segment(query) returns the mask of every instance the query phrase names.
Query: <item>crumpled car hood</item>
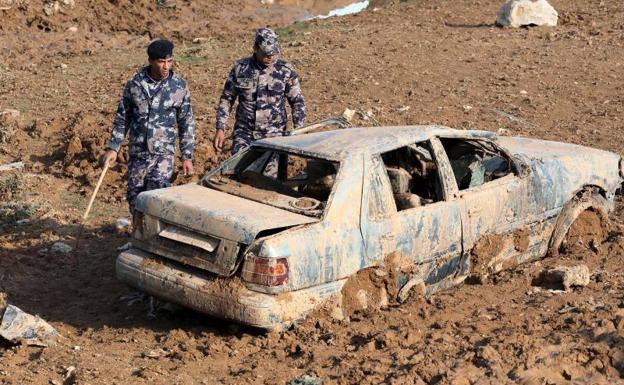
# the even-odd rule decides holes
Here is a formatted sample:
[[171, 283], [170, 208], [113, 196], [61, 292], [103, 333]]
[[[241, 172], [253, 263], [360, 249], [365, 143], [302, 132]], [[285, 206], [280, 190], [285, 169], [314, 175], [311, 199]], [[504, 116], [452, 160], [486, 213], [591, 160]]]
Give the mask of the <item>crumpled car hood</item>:
[[145, 192], [139, 195], [136, 206], [139, 211], [159, 218], [167, 222], [175, 224], [207, 234], [226, 239], [249, 244], [253, 241], [259, 232], [266, 230], [290, 227], [303, 224], [318, 222], [317, 218], [309, 217], [217, 191], [197, 184], [187, 184], [185, 185]]

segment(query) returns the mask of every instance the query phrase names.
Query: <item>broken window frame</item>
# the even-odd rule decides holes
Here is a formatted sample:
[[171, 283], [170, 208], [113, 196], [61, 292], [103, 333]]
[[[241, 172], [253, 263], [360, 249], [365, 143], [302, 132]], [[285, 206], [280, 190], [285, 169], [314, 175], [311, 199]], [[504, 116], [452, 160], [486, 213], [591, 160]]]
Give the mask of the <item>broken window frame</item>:
[[[282, 167], [285, 163], [287, 166], [287, 156], [291, 156], [307, 160], [316, 160], [331, 164], [335, 170], [335, 179], [330, 191], [326, 200], [319, 200], [293, 189], [293, 187], [287, 184], [288, 179], [279, 177], [285, 175], [279, 168], [277, 182], [281, 183], [284, 188], [289, 188], [296, 192], [301, 194], [305, 198], [311, 198], [320, 202], [320, 209], [309, 210], [298, 208], [292, 205], [284, 206], [286, 205], [276, 204], [269, 201], [263, 201], [241, 194], [231, 194], [231, 192], [222, 191], [222, 192], [243, 198], [252, 200], [275, 207], [300, 214], [322, 219], [326, 216], [330, 208], [333, 196], [335, 192], [339, 176], [343, 168], [340, 161], [326, 159], [293, 152], [278, 150], [270, 147], [250, 146], [229, 158], [217, 168], [207, 172], [204, 177], [197, 183], [207, 188], [214, 188], [211, 184], [210, 179], [217, 176], [223, 176], [227, 177], [239, 173], [250, 170], [262, 175], [274, 154], [279, 156], [278, 167]], [[264, 159], [259, 164], [250, 169], [251, 166], [260, 159]], [[281, 194], [277, 191], [267, 190], [283, 196], [288, 197], [288, 195]], [[254, 155], [254, 152], [263, 152], [259, 155]], [[258, 189], [260, 188], [249, 185], [249, 187]]]
[[[383, 169], [382, 173], [384, 174], [390, 188], [389, 193], [393, 198], [395, 212], [400, 212], [407, 211], [448, 201], [454, 195], [449, 193], [455, 186], [448, 183], [448, 172], [444, 172], [444, 168], [449, 164], [445, 152], [441, 157], [439, 148], [441, 145], [436, 137], [411, 143], [376, 155], [381, 163]], [[408, 207], [403, 209], [399, 209], [395, 199], [387, 169], [388, 167], [383, 160], [383, 155], [406, 148], [412, 148], [412, 150], [420, 152], [421, 147], [425, 149], [429, 154], [435, 166], [435, 172], [438, 189], [435, 190], [436, 197], [435, 201], [413, 207]], [[451, 175], [454, 182], [454, 177], [451, 169]], [[413, 193], [414, 195], [421, 196]]]
[[[467, 192], [476, 191], [494, 183], [506, 183], [510, 175], [513, 177], [520, 177], [528, 175], [522, 163], [505, 149], [493, 141], [485, 138], [462, 137], [454, 136], [440, 136], [437, 138], [440, 145], [440, 151], [442, 151], [447, 160], [452, 178], [455, 184], [455, 195], [461, 196]], [[462, 141], [474, 146], [473, 142], [484, 152], [492, 154], [494, 149], [496, 152], [495, 156], [502, 156], [507, 160], [509, 168], [509, 172], [505, 175], [472, 187], [461, 189], [458, 183], [451, 165], [451, 161], [445, 148], [442, 142], [444, 139]], [[484, 148], [484, 145], [490, 147], [492, 148]]]

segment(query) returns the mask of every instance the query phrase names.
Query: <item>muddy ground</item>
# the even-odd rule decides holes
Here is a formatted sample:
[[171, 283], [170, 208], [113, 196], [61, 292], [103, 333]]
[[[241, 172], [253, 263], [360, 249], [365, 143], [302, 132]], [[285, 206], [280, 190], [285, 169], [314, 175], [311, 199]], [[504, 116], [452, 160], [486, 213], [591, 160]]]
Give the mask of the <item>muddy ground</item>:
[[[23, 160], [24, 174], [0, 174], [0, 290], [8, 293], [10, 302], [49, 321], [66, 338], [46, 349], [0, 344], [0, 384], [62, 384], [68, 368], [73, 366], [78, 384], [167, 384], [228, 383], [282, 384], [306, 374], [321, 378], [325, 383], [458, 384], [612, 384], [624, 377], [624, 238], [621, 227], [624, 202], [618, 197], [614, 225], [605, 242], [592, 249], [573, 249], [567, 254], [438, 294], [426, 301], [416, 300], [379, 311], [358, 313], [347, 322], [337, 322], [318, 312], [297, 329], [280, 334], [264, 334], [187, 311], [158, 311], [156, 319], [148, 317], [148, 302], [128, 299], [132, 291], [114, 279], [116, 248], [130, 239], [113, 227], [116, 218], [128, 215], [124, 198], [124, 156], [105, 180], [105, 186], [83, 231], [79, 219], [98, 174], [96, 160], [106, 141], [123, 84], [145, 60], [144, 48], [151, 36], [171, 36], [177, 44], [177, 69], [188, 81], [198, 122], [196, 164], [199, 174], [227, 156], [212, 151], [214, 108], [231, 61], [249, 53], [254, 25], [269, 25], [281, 32], [284, 54], [297, 66], [308, 105], [309, 122], [341, 113], [346, 107], [372, 113], [377, 121], [385, 125], [431, 123], [571, 142], [624, 153], [624, 72], [624, 4], [619, 0], [585, 0], [553, 1], [561, 16], [559, 27], [506, 30], [492, 26], [499, 0], [381, 1], [359, 15], [287, 25], [305, 11], [258, 6], [257, 2], [177, 1], [176, 8], [160, 10], [150, 1], [76, 0], [74, 8], [60, 6], [58, 12], [47, 16], [39, 2], [3, 1], [19, 5], [0, 12], [0, 109], [18, 109], [19, 118], [4, 117], [0, 139], [0, 164]], [[531, 285], [543, 266], [586, 263], [593, 275], [590, 285], [565, 293], [551, 292]], [[49, 247], [60, 239], [78, 248], [69, 254], [54, 254]]]

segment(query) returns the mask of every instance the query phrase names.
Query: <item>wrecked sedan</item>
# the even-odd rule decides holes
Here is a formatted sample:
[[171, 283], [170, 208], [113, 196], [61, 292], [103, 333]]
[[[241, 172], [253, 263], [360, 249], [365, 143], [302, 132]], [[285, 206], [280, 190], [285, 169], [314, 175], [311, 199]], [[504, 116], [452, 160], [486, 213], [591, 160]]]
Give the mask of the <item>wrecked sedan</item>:
[[[538, 258], [558, 249], [575, 219], [588, 209], [604, 221], [613, 207], [614, 194], [622, 182], [622, 160], [617, 154], [576, 145], [513, 137], [499, 137], [492, 132], [459, 130], [436, 126], [406, 126], [345, 129], [261, 140], [205, 175], [199, 183], [146, 192], [138, 197], [132, 242], [133, 248], [118, 255], [117, 274], [122, 281], [152, 295], [218, 317], [266, 329], [280, 328], [296, 321], [334, 295], [338, 299], [346, 281], [363, 269], [383, 265], [389, 255], [397, 256], [401, 274], [395, 276], [397, 288], [413, 287], [415, 282], [428, 293], [459, 283], [476, 270], [495, 272], [507, 266]], [[485, 260], [472, 253], [481, 240], [496, 235], [496, 252]]]

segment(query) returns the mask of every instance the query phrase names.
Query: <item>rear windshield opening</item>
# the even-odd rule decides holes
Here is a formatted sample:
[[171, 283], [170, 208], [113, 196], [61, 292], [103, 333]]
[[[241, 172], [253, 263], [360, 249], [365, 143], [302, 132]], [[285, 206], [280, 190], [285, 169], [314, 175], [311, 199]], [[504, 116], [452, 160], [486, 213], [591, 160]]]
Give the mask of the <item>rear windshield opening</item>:
[[248, 149], [242, 156], [232, 158], [217, 172], [209, 173], [203, 182], [205, 186], [234, 195], [309, 216], [321, 217], [334, 186], [339, 163], [300, 155], [257, 148]]

